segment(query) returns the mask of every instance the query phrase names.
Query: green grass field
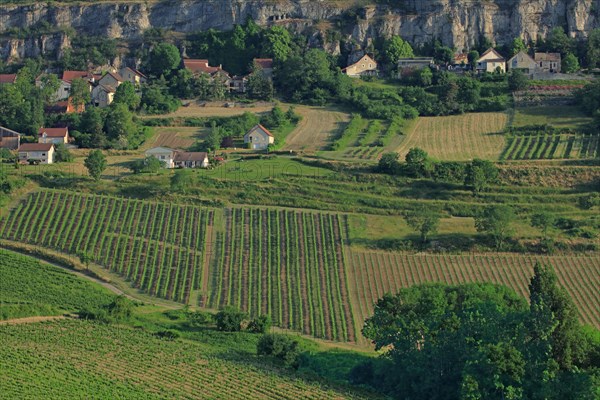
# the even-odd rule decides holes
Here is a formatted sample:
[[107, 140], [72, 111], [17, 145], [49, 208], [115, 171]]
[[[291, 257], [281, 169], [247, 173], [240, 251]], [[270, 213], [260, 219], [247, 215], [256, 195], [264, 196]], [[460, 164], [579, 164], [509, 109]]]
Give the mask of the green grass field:
[[522, 107], [515, 110], [512, 126], [519, 127], [530, 125], [543, 125], [547, 124], [559, 128], [586, 129], [593, 119], [583, 113], [578, 106], [539, 106], [535, 107]]
[[69, 312], [77, 312], [83, 309], [94, 309], [108, 304], [115, 298], [109, 291], [99, 285], [77, 277], [62, 269], [39, 261], [33, 258], [0, 249], [0, 320], [33, 316], [45, 316], [58, 315]]

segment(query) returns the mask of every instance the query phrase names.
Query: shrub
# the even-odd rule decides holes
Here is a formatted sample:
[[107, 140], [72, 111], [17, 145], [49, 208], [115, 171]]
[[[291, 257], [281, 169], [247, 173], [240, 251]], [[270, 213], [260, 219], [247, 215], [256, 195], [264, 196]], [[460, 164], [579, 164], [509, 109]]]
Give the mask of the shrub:
[[247, 318], [247, 314], [238, 309], [234, 307], [229, 306], [224, 308], [215, 315], [216, 326], [219, 331], [223, 331], [232, 332], [241, 331], [243, 321]]
[[265, 334], [260, 339], [257, 345], [257, 354], [260, 356], [272, 356], [282, 361], [285, 366], [289, 367], [298, 368], [299, 365], [298, 360], [300, 353], [299, 344], [297, 341], [286, 335], [276, 334]]
[[181, 336], [180, 332], [170, 329], [166, 329], [168, 330], [164, 330], [156, 332], [155, 335], [156, 336], [163, 339], [172, 340], [176, 339], [181, 337]]
[[263, 334], [268, 332], [272, 325], [271, 319], [269, 315], [261, 315], [249, 322], [247, 329], [249, 332], [256, 333], [261, 333]]

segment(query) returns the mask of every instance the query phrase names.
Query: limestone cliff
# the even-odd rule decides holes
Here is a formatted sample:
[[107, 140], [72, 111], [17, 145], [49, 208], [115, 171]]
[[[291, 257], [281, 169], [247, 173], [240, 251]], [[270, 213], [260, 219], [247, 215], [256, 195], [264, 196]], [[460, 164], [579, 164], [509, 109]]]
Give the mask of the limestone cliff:
[[[339, 19], [344, 37], [365, 45], [371, 38], [381, 35], [399, 34], [416, 45], [437, 37], [447, 45], [461, 49], [471, 47], [483, 34], [501, 44], [519, 36], [528, 39], [546, 35], [554, 26], [563, 26], [571, 36], [584, 36], [592, 29], [600, 26], [600, 0], [398, 0], [391, 2], [398, 5], [384, 5], [358, 6], [351, 0], [194, 0], [138, 1], [132, 0], [125, 2], [69, 3], [54, 3], [36, 2], [30, 5], [6, 5], [0, 7], [0, 33], [15, 28], [31, 27], [43, 23], [58, 27], [70, 27], [79, 33], [131, 40], [138, 39], [145, 29], [153, 27], [184, 33], [202, 31], [211, 28], [226, 30], [250, 17], [262, 25], [285, 24], [299, 30], [323, 21]], [[60, 34], [22, 39], [0, 39], [0, 57], [4, 59], [55, 53], [68, 45], [68, 39]]]

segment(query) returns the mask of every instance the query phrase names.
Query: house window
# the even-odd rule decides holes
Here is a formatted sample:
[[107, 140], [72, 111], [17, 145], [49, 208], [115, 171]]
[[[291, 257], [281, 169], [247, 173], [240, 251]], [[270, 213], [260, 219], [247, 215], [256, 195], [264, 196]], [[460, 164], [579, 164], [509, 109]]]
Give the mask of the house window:
[[372, 64], [369, 64], [369, 68], [372, 68]]
[[42, 153], [42, 156], [46, 156], [46, 154], [44, 153]]

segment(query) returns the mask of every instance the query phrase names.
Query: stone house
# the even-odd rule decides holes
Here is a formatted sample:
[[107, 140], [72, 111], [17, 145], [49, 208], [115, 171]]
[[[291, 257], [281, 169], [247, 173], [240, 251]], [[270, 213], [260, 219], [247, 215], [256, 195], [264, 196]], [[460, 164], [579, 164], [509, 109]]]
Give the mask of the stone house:
[[144, 74], [137, 70], [127, 67], [119, 69], [119, 74], [125, 82], [126, 81], [131, 82], [135, 86], [139, 86], [147, 82], [147, 78]]
[[115, 72], [108, 72], [98, 80], [96, 86], [92, 90], [92, 102], [95, 106], [100, 107], [105, 107], [109, 106], [112, 102], [118, 86], [124, 82], [123, 77], [119, 74]]
[[502, 73], [506, 73], [506, 59], [499, 53], [494, 49], [490, 48], [480, 56], [480, 57], [477, 61], [477, 71], [481, 73], [494, 73], [499, 69]]
[[244, 136], [244, 143], [246, 143], [250, 149], [257, 150], [263, 150], [267, 149], [270, 144], [274, 144], [275, 138], [270, 131], [260, 124], [258, 124], [249, 130]]
[[533, 78], [537, 69], [537, 64], [535, 60], [524, 51], [520, 51], [508, 61], [507, 66], [508, 70], [520, 70], [526, 75], [530, 78]]
[[373, 58], [368, 55], [364, 55], [363, 57], [353, 64], [350, 65], [343, 69], [342, 68], [342, 72], [351, 77], [372, 76], [377, 76], [378, 72], [378, 64]]
[[548, 73], [561, 73], [561, 62], [562, 62], [560, 53], [535, 53], [534, 58], [538, 68], [539, 72]]
[[54, 144], [50, 143], [25, 143], [20, 145], [18, 149], [18, 154], [19, 162], [24, 163], [51, 164], [54, 162], [54, 150], [55, 152]]

